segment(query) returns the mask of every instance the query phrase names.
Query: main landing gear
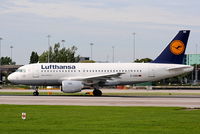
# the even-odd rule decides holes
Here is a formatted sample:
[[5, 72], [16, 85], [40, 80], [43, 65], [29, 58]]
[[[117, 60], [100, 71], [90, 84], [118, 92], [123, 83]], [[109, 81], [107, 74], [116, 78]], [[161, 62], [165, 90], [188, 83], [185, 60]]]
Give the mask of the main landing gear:
[[101, 96], [102, 94], [101, 90], [97, 89], [94, 89], [93, 91], [93, 95], [96, 96]]
[[39, 87], [36, 87], [34, 93], [33, 91], [33, 96], [38, 96], [39, 95], [38, 88]]

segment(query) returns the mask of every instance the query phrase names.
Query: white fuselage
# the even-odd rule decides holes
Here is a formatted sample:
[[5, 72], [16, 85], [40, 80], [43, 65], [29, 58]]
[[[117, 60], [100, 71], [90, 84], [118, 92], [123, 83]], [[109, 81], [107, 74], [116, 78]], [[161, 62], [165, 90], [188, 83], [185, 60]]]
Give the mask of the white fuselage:
[[118, 85], [131, 84], [145, 82], [150, 81], [154, 81], [179, 75], [185, 73], [189, 72], [193, 70], [193, 66], [174, 64], [168, 64], [146, 63], [38, 63], [36, 64], [31, 64], [20, 67], [17, 71], [8, 76], [8, 80], [15, 84], [36, 85], [61, 85], [63, 81], [68, 80], [85, 81], [86, 84], [91, 83], [99, 82], [101, 80], [97, 78], [99, 77], [111, 74], [120, 74], [119, 77], [113, 77], [108, 79], [104, 78], [104, 82], [103, 85]]

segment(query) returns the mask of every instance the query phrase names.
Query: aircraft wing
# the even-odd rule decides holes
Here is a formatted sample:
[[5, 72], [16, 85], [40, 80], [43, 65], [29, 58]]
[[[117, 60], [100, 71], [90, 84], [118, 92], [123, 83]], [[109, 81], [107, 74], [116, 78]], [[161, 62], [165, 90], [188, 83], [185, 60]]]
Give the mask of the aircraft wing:
[[94, 75], [83, 77], [75, 77], [67, 78], [67, 80], [77, 80], [77, 81], [92, 80], [103, 81], [112, 79], [113, 78], [120, 78], [121, 75], [125, 73], [110, 73], [108, 74]]

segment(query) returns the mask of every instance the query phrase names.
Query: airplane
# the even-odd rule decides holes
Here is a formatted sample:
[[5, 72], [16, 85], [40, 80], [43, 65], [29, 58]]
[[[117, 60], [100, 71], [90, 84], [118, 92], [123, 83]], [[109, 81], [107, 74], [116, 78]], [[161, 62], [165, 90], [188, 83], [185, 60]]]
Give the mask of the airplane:
[[[85, 87], [89, 87], [93, 88], [93, 96], [101, 96], [102, 94], [100, 87], [116, 85], [127, 85], [152, 81], [155, 81], [180, 75], [184, 73], [191, 72], [193, 69], [193, 67], [189, 65], [182, 65], [184, 55], [190, 32], [190, 30], [181, 30], [168, 45], [156, 59], [149, 63], [38, 63], [26, 65], [22, 66], [13, 73], [8, 76], [8, 80], [12, 83], [17, 84], [31, 85], [38, 86], [61, 86], [61, 91], [65, 93], [70, 93], [81, 92]], [[39, 95], [37, 88], [32, 94], [36, 96]]]

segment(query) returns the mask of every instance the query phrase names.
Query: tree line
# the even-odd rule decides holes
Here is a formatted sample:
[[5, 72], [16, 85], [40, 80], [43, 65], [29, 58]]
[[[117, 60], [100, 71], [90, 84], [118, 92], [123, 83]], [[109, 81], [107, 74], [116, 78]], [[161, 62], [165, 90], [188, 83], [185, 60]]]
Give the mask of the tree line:
[[[76, 55], [77, 47], [73, 46], [69, 48], [64, 48], [66, 47], [61, 48], [60, 45], [60, 43], [56, 43], [53, 47], [51, 45], [49, 49], [50, 50], [45, 51], [40, 55], [37, 54], [37, 52], [32, 51], [30, 58], [30, 63], [38, 63], [36, 62], [43, 63], [47, 63], [48, 61], [48, 56], [49, 58], [49, 62], [55, 62], [59, 63], [64, 62], [64, 63], [71, 62], [79, 62], [80, 58], [80, 56], [78, 55]], [[49, 57], [48, 55], [49, 53]]]
[[0, 60], [1, 65], [15, 65], [17, 63], [13, 61], [12, 60], [10, 57], [6, 56], [7, 57], [1, 57]]

